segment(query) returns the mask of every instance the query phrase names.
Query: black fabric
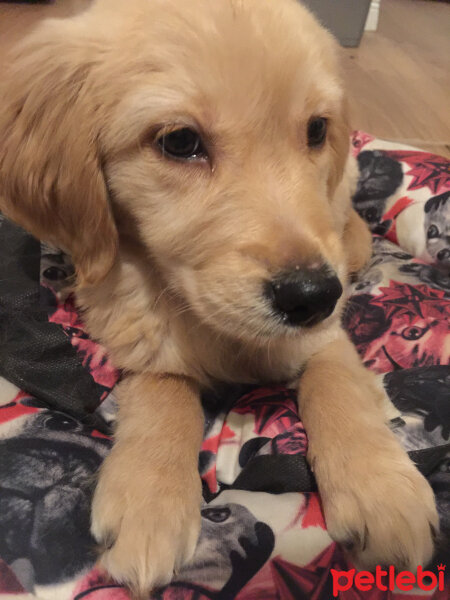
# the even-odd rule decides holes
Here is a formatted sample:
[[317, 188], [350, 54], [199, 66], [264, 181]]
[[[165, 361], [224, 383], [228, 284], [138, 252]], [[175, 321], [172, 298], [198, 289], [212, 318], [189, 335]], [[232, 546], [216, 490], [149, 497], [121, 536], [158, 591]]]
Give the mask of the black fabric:
[[52, 408], [66, 412], [85, 422], [105, 428], [103, 421], [93, 413], [99, 404], [103, 390], [93, 379], [88, 369], [84, 368], [78, 355], [60, 325], [48, 321], [48, 313], [52, 300], [46, 289], [40, 286], [40, 243], [25, 231], [0, 216], [0, 375], [22, 389], [38, 398]]
[[296, 453], [295, 455], [270, 455], [256, 456], [251, 459], [243, 469], [234, 482], [232, 488], [243, 490], [268, 492], [276, 494], [291, 492], [306, 492], [317, 491], [317, 486], [314, 477], [305, 457]]

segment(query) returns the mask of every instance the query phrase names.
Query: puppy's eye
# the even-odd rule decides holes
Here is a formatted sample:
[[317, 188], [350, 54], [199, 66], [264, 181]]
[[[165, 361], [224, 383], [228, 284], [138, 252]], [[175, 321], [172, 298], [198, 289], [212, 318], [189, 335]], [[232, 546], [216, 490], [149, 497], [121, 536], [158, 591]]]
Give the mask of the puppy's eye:
[[183, 128], [160, 136], [157, 140], [158, 147], [163, 155], [180, 160], [190, 160], [203, 159], [207, 157], [201, 138], [197, 132], [189, 128]]
[[325, 141], [327, 133], [327, 119], [320, 117], [315, 117], [310, 119], [307, 129], [307, 140], [308, 146], [314, 148], [322, 146]]
[[432, 224], [428, 229], [427, 233], [427, 237], [428, 239], [435, 238], [439, 237], [439, 231], [436, 225]]

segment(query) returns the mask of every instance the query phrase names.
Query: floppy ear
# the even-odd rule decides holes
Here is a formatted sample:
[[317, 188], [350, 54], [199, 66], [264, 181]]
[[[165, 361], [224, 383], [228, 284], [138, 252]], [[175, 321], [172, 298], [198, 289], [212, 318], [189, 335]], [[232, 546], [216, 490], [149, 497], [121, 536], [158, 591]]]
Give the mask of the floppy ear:
[[346, 97], [343, 98], [340, 114], [336, 118], [332, 120], [329, 135], [329, 141], [331, 153], [332, 165], [328, 180], [328, 187], [330, 198], [335, 193], [346, 171], [347, 163], [350, 150], [350, 128], [348, 112], [348, 103]]
[[359, 172], [356, 160], [350, 154], [350, 130], [348, 114], [348, 101], [344, 98], [340, 117], [334, 122], [330, 137], [330, 143], [332, 155], [332, 165], [328, 183], [329, 191], [332, 196], [332, 202], [337, 212], [336, 219], [342, 232], [342, 238], [348, 273], [354, 274], [361, 270], [371, 257], [372, 251], [372, 236], [368, 226], [352, 206], [351, 199], [356, 189]]
[[363, 220], [356, 211], [352, 208], [350, 212], [349, 217], [344, 230], [343, 240], [345, 253], [347, 260], [347, 269], [350, 274], [355, 274], [363, 268], [370, 259], [372, 252], [372, 236], [367, 224]]
[[102, 120], [102, 107], [98, 97], [93, 69], [96, 63], [97, 48], [88, 47], [91, 42], [74, 29], [74, 21], [47, 21], [12, 55], [10, 71], [0, 83], [0, 208], [5, 214], [39, 238], [46, 240], [67, 251], [72, 255], [80, 283], [93, 284], [104, 277], [114, 263], [118, 236], [109, 206], [108, 195], [102, 171], [98, 138]]

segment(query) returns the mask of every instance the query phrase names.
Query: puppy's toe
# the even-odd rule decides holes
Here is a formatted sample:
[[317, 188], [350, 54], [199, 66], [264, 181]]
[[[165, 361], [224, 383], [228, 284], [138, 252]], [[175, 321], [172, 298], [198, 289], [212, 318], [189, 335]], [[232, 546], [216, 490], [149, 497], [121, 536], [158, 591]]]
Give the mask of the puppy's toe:
[[360, 481], [355, 481], [353, 476], [324, 500], [325, 515], [330, 535], [344, 547], [357, 567], [372, 570], [378, 565], [393, 565], [398, 569], [407, 569], [413, 571], [420, 565], [424, 566], [431, 560], [434, 548], [434, 541], [439, 525], [433, 493], [427, 481], [418, 471], [401, 448], [398, 454], [383, 462], [384, 470], [372, 473], [369, 467]]
[[190, 473], [183, 481], [160, 475], [148, 479], [148, 484], [128, 473], [119, 480], [112, 461], [107, 461], [106, 468], [102, 471], [93, 502], [91, 532], [99, 544], [101, 551], [100, 563], [114, 580], [128, 586], [136, 598], [147, 597], [152, 589], [166, 585], [172, 580], [175, 571], [192, 559], [200, 532], [201, 518], [200, 514], [201, 494], [200, 480], [197, 474]]
[[119, 531], [112, 535], [103, 536], [100, 541], [104, 549], [100, 562], [113, 579], [128, 586], [136, 596], [144, 596], [156, 587], [160, 587], [170, 583], [176, 570], [192, 559], [200, 531], [200, 511], [197, 503], [185, 510], [180, 505], [178, 515], [175, 505], [173, 514], [169, 514], [163, 504], [156, 501], [151, 503], [143, 510], [130, 504], [125, 510], [122, 517]]

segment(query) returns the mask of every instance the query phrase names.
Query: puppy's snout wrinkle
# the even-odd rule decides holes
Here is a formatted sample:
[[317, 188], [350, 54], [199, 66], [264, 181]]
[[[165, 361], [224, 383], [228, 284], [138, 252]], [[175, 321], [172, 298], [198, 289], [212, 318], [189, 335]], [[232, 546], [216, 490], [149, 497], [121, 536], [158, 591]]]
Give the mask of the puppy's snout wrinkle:
[[277, 276], [271, 281], [266, 283], [265, 289], [266, 295], [270, 300], [274, 309], [288, 326], [313, 326], [331, 315], [343, 291], [342, 286], [336, 274], [326, 266], [321, 266], [320, 268], [296, 267]]

